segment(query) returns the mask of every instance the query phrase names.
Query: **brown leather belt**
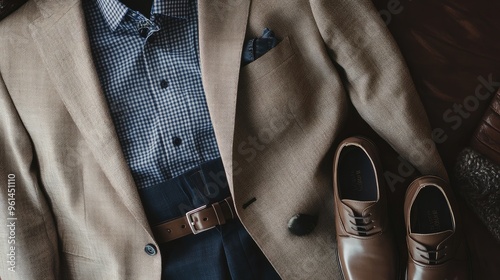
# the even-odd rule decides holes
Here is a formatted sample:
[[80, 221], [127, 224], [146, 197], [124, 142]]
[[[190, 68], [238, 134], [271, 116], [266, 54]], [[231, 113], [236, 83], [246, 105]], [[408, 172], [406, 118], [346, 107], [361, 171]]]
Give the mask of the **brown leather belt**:
[[174, 240], [190, 234], [196, 234], [213, 228], [218, 225], [223, 225], [228, 220], [234, 219], [236, 216], [232, 198], [228, 197], [222, 201], [200, 207], [186, 213], [185, 216], [154, 226], [152, 229], [157, 242], [162, 243]]

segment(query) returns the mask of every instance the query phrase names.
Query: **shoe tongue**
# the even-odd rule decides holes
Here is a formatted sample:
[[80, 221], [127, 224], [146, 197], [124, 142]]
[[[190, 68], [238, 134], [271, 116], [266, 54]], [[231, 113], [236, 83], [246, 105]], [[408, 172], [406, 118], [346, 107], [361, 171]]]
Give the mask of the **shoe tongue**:
[[453, 230], [447, 230], [445, 231], [436, 233], [428, 234], [411, 233], [411, 237], [416, 241], [421, 244], [430, 247], [435, 248], [447, 238], [453, 234]]
[[354, 213], [358, 214], [362, 214], [364, 210], [368, 208], [376, 203], [376, 201], [360, 201], [345, 199], [344, 199], [340, 201], [344, 204], [350, 208]]

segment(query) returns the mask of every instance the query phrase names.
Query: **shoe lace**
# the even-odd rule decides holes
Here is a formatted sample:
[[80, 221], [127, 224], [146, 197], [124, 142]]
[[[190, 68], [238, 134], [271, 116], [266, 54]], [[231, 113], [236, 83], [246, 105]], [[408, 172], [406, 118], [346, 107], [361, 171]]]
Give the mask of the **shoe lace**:
[[424, 259], [430, 264], [441, 264], [446, 256], [447, 255], [446, 250], [449, 246], [445, 246], [441, 248], [436, 248], [435, 250], [431, 250], [426, 248], [422, 248], [416, 247], [417, 250], [423, 253], [419, 255]]
[[373, 225], [372, 224], [376, 221], [371, 218], [372, 214], [370, 213], [369, 213], [365, 215], [354, 215], [349, 213], [348, 216], [354, 220], [354, 222], [351, 220], [349, 221], [351, 225], [351, 229], [355, 231], [360, 235], [365, 236], [369, 235], [370, 231], [371, 231], [377, 226]]

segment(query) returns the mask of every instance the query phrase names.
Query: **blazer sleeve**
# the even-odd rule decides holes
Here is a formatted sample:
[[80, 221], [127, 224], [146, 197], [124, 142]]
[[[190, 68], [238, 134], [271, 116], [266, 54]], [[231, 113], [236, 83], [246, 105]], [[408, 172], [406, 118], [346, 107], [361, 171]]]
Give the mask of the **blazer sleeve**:
[[42, 279], [47, 280], [58, 279], [59, 263], [57, 232], [50, 205], [39, 179], [39, 172], [36, 158], [30, 138], [21, 121], [8, 92], [1, 75], [0, 76], [0, 216], [2, 223], [0, 227], [0, 260], [2, 264], [1, 279], [35, 280]]
[[436, 175], [448, 179], [446, 171], [432, 139], [430, 125], [428, 119], [403, 59], [390, 33], [370, 0], [310, 0], [311, 8], [318, 27], [328, 49], [331, 57], [345, 72], [345, 87], [355, 108], [366, 122], [402, 156], [415, 166], [422, 174]]

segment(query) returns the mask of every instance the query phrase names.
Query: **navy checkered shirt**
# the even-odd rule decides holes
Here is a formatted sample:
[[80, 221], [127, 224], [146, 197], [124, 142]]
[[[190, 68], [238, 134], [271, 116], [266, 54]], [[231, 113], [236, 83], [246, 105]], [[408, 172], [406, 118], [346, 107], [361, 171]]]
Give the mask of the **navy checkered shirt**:
[[179, 175], [203, 162], [220, 157], [203, 90], [199, 60], [198, 33], [198, 22], [196, 1], [183, 0], [179, 1], [154, 1], [149, 20], [139, 12], [132, 10], [117, 0], [97, 0], [97, 6], [95, 1], [83, 1], [86, 14], [88, 31], [95, 64], [123, 152], [138, 188], [142, 188], [158, 184]]

